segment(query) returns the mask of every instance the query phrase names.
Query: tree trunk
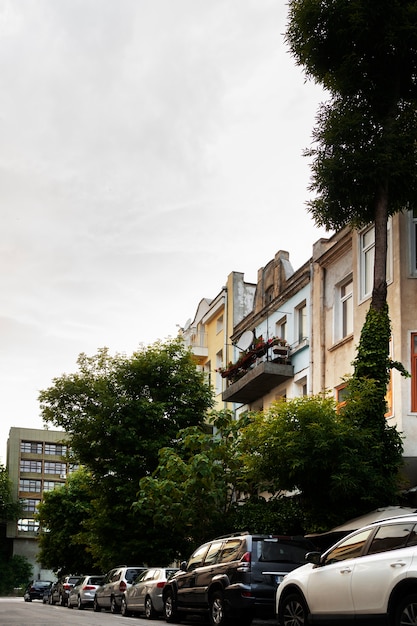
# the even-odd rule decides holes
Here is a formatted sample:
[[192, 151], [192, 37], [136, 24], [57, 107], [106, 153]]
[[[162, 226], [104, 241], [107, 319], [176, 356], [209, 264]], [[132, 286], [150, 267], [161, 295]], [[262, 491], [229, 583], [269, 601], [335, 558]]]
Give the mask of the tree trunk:
[[376, 198], [375, 205], [375, 232], [374, 281], [372, 294], [371, 307], [377, 311], [381, 311], [385, 305], [387, 300], [387, 286], [386, 279], [387, 257], [387, 233], [388, 211], [388, 185], [385, 183], [379, 187]]

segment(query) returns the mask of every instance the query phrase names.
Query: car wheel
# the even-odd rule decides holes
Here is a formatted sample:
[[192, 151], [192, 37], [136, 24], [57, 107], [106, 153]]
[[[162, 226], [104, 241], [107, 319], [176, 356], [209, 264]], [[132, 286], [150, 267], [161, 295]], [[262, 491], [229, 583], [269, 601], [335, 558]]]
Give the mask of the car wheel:
[[166, 623], [180, 623], [176, 602], [173, 592], [170, 589], [166, 594], [164, 601], [164, 615]]
[[114, 597], [111, 597], [110, 606], [110, 611], [112, 614], [116, 614], [120, 612], [120, 610], [116, 602]]
[[226, 623], [226, 619], [224, 601], [223, 593], [220, 591], [215, 591], [211, 596], [209, 603], [209, 619], [211, 626], [222, 626]]
[[101, 610], [101, 608], [98, 602], [96, 597], [94, 597], [94, 599], [93, 608], [94, 612], [100, 612]]
[[399, 604], [396, 611], [395, 620], [395, 626], [410, 626], [417, 625], [417, 594], [410, 594], [403, 599]]
[[25, 596], [24, 598], [25, 602], [30, 602], [32, 601], [30, 597], [29, 596]]
[[77, 606], [78, 610], [83, 610], [84, 608], [84, 606], [81, 600], [80, 596], [78, 596], [77, 601]]
[[279, 613], [279, 622], [281, 626], [303, 626], [307, 624], [308, 610], [304, 600], [298, 593], [292, 593], [285, 597], [280, 606]]
[[157, 613], [154, 608], [152, 602], [151, 598], [148, 596], [145, 598], [144, 611], [146, 619], [154, 619], [157, 617]]
[[121, 614], [126, 617], [129, 617], [131, 614], [129, 610], [128, 609], [126, 599], [123, 595], [122, 597], [121, 602]]

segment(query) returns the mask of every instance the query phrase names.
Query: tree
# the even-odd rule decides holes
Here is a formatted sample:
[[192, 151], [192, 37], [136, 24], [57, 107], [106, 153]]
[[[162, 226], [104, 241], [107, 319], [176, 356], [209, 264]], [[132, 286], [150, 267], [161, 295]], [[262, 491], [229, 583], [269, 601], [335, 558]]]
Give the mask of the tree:
[[239, 447], [240, 434], [247, 422], [246, 416], [235, 421], [230, 411], [225, 410], [211, 413], [206, 422], [213, 426], [214, 433], [208, 432], [207, 427], [200, 426], [190, 427], [181, 431], [178, 436], [178, 444], [175, 448], [169, 447], [161, 449], [158, 466], [152, 476], [141, 478], [140, 489], [134, 508], [147, 516], [149, 526], [153, 528], [160, 537], [161, 548], [165, 555], [165, 563], [175, 558], [185, 558], [196, 547], [208, 539], [234, 530], [232, 510], [235, 502], [240, 502], [244, 495], [249, 493], [251, 488], [247, 480], [242, 454]]
[[[302, 526], [309, 532], [326, 530], [338, 523], [381, 505], [393, 503], [398, 496], [398, 483], [384, 480], [389, 473], [381, 474], [381, 459], [386, 451], [385, 444], [376, 434], [374, 425], [363, 423], [363, 409], [373, 399], [377, 385], [374, 381], [363, 380], [357, 394], [352, 394], [351, 410], [338, 411], [334, 399], [327, 395], [297, 398], [276, 403], [265, 413], [252, 414], [252, 421], [243, 433], [243, 444], [246, 448], [253, 479], [258, 481], [258, 485], [271, 493], [294, 492], [301, 508]], [[397, 473], [401, 460], [401, 440], [394, 429], [390, 429], [392, 449], [390, 456], [385, 458], [385, 464], [390, 470], [395, 463]]]
[[4, 523], [17, 520], [22, 511], [22, 506], [21, 502], [17, 502], [13, 499], [12, 486], [7, 469], [4, 466], [0, 465], [0, 523]]
[[43, 500], [38, 506], [36, 517], [40, 524], [39, 549], [38, 559], [44, 567], [51, 569], [60, 575], [73, 574], [94, 571], [94, 561], [90, 551], [84, 540], [83, 530], [84, 522], [91, 516], [93, 509], [91, 502], [93, 498], [92, 481], [91, 476], [86, 470], [81, 468], [68, 476], [66, 483], [52, 491], [44, 493]]
[[371, 308], [382, 310], [386, 302], [386, 276], [387, 220], [389, 216], [408, 207], [417, 190], [417, 6], [413, 0], [289, 0], [289, 23], [285, 37], [296, 62], [304, 68], [308, 77], [323, 85], [330, 95], [330, 101], [321, 107], [313, 135], [316, 145], [306, 154], [314, 158], [311, 188], [318, 195], [307, 204], [316, 222], [330, 229], [375, 223], [375, 250], [374, 281]]
[[204, 374], [197, 370], [191, 354], [178, 338], [140, 348], [129, 358], [121, 355], [111, 356], [106, 348], [93, 357], [79, 356], [77, 373], [54, 379], [52, 387], [40, 393], [41, 410], [45, 422], [63, 428], [68, 435], [71, 452], [75, 460], [83, 465], [91, 472], [94, 495], [92, 503], [94, 512], [84, 524], [85, 532], [89, 534], [88, 542], [96, 562], [104, 569], [119, 561], [142, 563], [144, 551], [150, 548], [146, 533], [148, 529], [141, 521], [139, 512], [132, 509], [141, 477], [150, 476], [157, 466], [159, 449], [168, 446], [175, 447], [178, 431], [183, 428], [202, 424], [213, 400], [211, 387], [207, 384]]

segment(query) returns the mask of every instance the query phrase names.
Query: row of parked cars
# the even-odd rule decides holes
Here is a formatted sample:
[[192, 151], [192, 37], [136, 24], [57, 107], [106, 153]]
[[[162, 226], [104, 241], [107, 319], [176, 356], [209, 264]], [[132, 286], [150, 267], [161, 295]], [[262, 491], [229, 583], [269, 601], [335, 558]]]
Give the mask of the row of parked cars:
[[[180, 568], [150, 568], [121, 566], [113, 569], [102, 579], [87, 577], [75, 580], [66, 597], [59, 593], [59, 582], [50, 588], [48, 600], [51, 604], [59, 602], [68, 606], [81, 608], [88, 603], [97, 611], [104, 609], [128, 615], [143, 613], [150, 619], [162, 614], [167, 623], [178, 623], [191, 614], [208, 615], [211, 626], [225, 626], [229, 624], [249, 626], [255, 617], [277, 617], [279, 626], [304, 626], [309, 623], [338, 626], [342, 623], [385, 624], [392, 626], [417, 626], [417, 513], [377, 521], [350, 533], [322, 554], [305, 538], [241, 533], [212, 540], [200, 546]], [[92, 583], [89, 596], [82, 594]], [[70, 579], [61, 586], [65, 591]]]

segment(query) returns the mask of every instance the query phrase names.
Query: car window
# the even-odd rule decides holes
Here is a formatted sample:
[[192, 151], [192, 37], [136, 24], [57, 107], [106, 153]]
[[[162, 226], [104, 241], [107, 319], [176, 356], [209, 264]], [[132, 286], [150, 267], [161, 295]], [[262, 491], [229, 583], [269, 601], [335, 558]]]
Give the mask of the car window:
[[191, 571], [195, 569], [201, 565], [206, 554], [208, 550], [209, 545], [204, 545], [199, 548], [193, 553], [188, 562], [187, 567], [187, 571]]
[[88, 584], [97, 585], [101, 585], [103, 581], [103, 577], [102, 577], [93, 576], [88, 579]]
[[308, 551], [313, 549], [313, 547], [301, 541], [285, 539], [286, 538], [268, 538], [255, 542], [258, 560], [262, 562], [276, 562], [298, 564], [303, 564], [305, 561], [305, 555]]
[[125, 578], [128, 583], [133, 583], [138, 577], [142, 572], [144, 570], [137, 568], [130, 568], [126, 570]]
[[134, 584], [136, 584], [142, 581], [146, 575], [148, 571], [149, 570], [145, 570], [141, 572], [140, 572], [134, 580]]
[[379, 527], [372, 541], [367, 554], [373, 554], [404, 547], [411, 532], [414, 525], [409, 523], [407, 524], [401, 523], [403, 524], [398, 523]]
[[168, 581], [178, 570], [179, 569], [177, 569], [167, 569], [165, 572], [165, 576]]
[[218, 562], [221, 550], [222, 544], [223, 546], [223, 541], [214, 541], [210, 546], [206, 556], [204, 560], [204, 565], [209, 565], [214, 564]]
[[365, 544], [373, 530], [372, 528], [359, 532], [336, 545], [325, 557], [322, 563], [324, 565], [349, 559], [361, 556]]
[[233, 561], [238, 560], [242, 557], [246, 550], [246, 543], [244, 539], [237, 538], [228, 540], [223, 544], [222, 552], [220, 562], [229, 562]]

